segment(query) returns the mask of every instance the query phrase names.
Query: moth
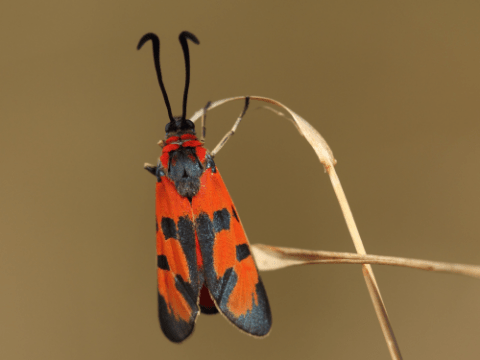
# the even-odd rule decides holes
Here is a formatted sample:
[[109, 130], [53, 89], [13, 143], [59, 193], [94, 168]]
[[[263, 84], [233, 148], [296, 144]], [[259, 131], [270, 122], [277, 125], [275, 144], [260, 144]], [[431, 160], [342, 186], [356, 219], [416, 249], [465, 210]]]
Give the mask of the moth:
[[[199, 45], [198, 40], [192, 33], [185, 31], [178, 36], [184, 55], [186, 75], [181, 116], [173, 116], [163, 81], [160, 65], [160, 42], [158, 36], [152, 33], [145, 34], [138, 43], [138, 51], [148, 40], [152, 43], [154, 63], [158, 80], [168, 112], [169, 121], [165, 128], [165, 141], [161, 141], [162, 153], [156, 166], [145, 164], [145, 169], [156, 177], [156, 231], [158, 298], [158, 311], [161, 329], [169, 340], [180, 343], [192, 334], [198, 313], [214, 314], [219, 312], [242, 331], [258, 337], [266, 336], [271, 329], [272, 317], [267, 295], [251, 253], [249, 243], [235, 207], [214, 161], [215, 154], [233, 133], [234, 128], [211, 153], [204, 147], [205, 124], [202, 128], [202, 139], [197, 139], [194, 123], [185, 117], [190, 77], [190, 61], [188, 40]], [[248, 108], [249, 100], [247, 96], [241, 117]], [[209, 102], [203, 111], [208, 110]]]

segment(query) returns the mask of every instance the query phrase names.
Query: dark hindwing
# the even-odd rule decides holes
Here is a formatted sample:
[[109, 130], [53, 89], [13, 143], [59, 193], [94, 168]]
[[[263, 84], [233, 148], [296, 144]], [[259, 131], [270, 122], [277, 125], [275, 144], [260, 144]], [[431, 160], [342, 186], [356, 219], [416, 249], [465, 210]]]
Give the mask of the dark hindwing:
[[188, 199], [179, 195], [173, 182], [165, 176], [162, 176], [156, 186], [157, 257], [158, 289], [158, 308], [161, 327], [167, 338], [174, 342], [180, 342], [184, 340], [192, 333], [198, 312], [197, 300], [200, 292], [195, 240], [195, 231], [191, 205]]
[[234, 324], [243, 331], [256, 336], [266, 336], [271, 329], [272, 319], [266, 292], [251, 254], [248, 241], [233, 203], [220, 175], [214, 165], [207, 168], [201, 178], [200, 192], [191, 200], [195, 219], [195, 224], [203, 261], [204, 271], [206, 284], [219, 310]]

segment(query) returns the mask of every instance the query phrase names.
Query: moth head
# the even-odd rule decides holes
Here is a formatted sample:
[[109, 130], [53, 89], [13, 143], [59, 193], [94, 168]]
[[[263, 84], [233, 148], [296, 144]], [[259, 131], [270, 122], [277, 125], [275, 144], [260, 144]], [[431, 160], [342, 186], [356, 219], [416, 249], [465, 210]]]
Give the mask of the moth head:
[[171, 136], [180, 136], [186, 133], [196, 134], [195, 133], [195, 126], [193, 122], [188, 119], [183, 119], [180, 117], [174, 117], [175, 121], [173, 122], [169, 122], [165, 127], [166, 136], [167, 138]]

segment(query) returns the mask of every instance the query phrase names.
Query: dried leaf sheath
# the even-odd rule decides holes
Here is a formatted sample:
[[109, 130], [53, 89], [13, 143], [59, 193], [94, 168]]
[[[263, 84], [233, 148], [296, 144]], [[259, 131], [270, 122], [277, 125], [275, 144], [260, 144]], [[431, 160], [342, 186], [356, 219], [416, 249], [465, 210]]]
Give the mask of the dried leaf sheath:
[[315, 264], [370, 264], [387, 265], [405, 267], [429, 271], [450, 273], [468, 276], [480, 279], [480, 266], [423, 260], [389, 256], [373, 255], [369, 254], [363, 255], [345, 252], [336, 252], [316, 250], [310, 250], [271, 246], [262, 244], [253, 244], [251, 248], [258, 266], [259, 270], [264, 271], [276, 270], [291, 266]]

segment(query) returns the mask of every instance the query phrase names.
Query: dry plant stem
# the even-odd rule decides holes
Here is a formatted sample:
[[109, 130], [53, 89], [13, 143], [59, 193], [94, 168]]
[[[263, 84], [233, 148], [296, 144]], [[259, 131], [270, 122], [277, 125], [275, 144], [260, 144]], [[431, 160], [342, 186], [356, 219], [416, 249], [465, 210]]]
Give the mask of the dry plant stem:
[[[392, 359], [402, 359], [402, 357], [391, 326], [389, 320], [387, 312], [377, 284], [374, 275], [372, 267], [368, 264], [362, 264], [362, 270], [371, 298], [387, 344]], [[333, 166], [326, 167], [328, 173], [348, 227], [351, 236], [355, 247], [358, 254], [366, 255], [366, 252], [351, 211], [339, 179]]]
[[252, 249], [260, 270], [266, 271], [279, 269], [290, 266], [313, 264], [372, 264], [398, 266], [422, 270], [438, 272], [443, 272], [468, 276], [480, 279], [480, 266], [442, 262], [387, 256], [375, 255], [369, 254], [363, 255], [345, 252], [338, 252], [296, 249], [294, 248], [276, 247], [262, 244], [253, 244]]
[[[319, 133], [305, 120], [284, 105], [275, 100], [263, 97], [255, 96], [250, 96], [250, 100], [257, 100], [276, 105], [286, 110], [292, 117], [290, 120], [301, 134], [308, 141], [329, 174], [336, 194], [343, 212], [351, 235], [358, 253], [365, 254], [365, 250], [354, 221], [344, 193], [342, 189], [337, 175], [333, 168], [336, 163], [331, 150], [327, 143]], [[402, 358], [391, 327], [389, 322], [387, 313], [374, 277], [373, 271], [369, 265], [363, 265], [362, 268], [365, 280], [378, 318], [392, 359], [396, 360]], [[211, 104], [210, 109], [230, 101], [245, 99], [245, 95], [216, 101]], [[203, 109], [198, 111], [192, 116], [191, 121], [194, 121], [202, 115]]]

